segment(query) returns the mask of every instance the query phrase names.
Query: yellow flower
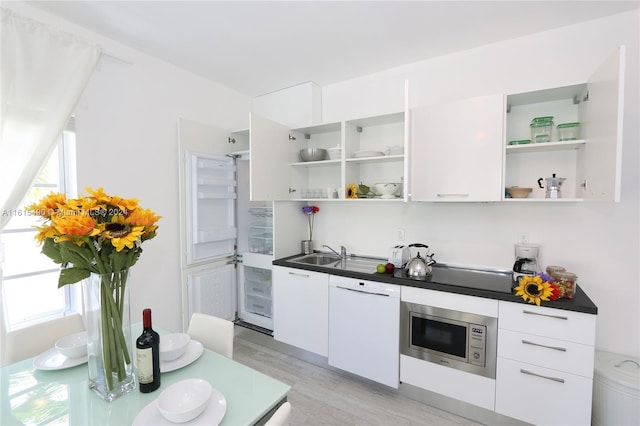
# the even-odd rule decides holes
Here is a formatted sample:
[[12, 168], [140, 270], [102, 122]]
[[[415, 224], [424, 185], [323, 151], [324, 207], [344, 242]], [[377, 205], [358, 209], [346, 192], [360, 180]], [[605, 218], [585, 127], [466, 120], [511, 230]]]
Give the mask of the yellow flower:
[[131, 225], [138, 226], [143, 226], [144, 230], [143, 234], [147, 235], [155, 231], [158, 227], [155, 223], [162, 217], [157, 215], [149, 209], [135, 209], [126, 219], [127, 223]]
[[92, 236], [96, 234], [96, 224], [92, 217], [81, 212], [78, 212], [74, 210], [63, 210], [51, 218], [53, 227], [62, 235], [85, 236]]
[[113, 218], [117, 220], [105, 225], [104, 237], [111, 240], [111, 244], [115, 247], [117, 252], [121, 252], [126, 247], [132, 250], [137, 241], [139, 241], [144, 230], [144, 226], [136, 226], [132, 227], [128, 224], [119, 222], [116, 216]]
[[107, 204], [111, 202], [112, 197], [105, 193], [103, 189], [103, 187], [101, 187], [94, 191], [90, 187], [86, 187], [85, 190], [90, 194], [97, 200]]
[[355, 199], [358, 198], [358, 188], [356, 184], [349, 184], [347, 188], [347, 198]]
[[523, 300], [530, 303], [534, 303], [539, 307], [541, 301], [548, 301], [553, 291], [551, 285], [547, 282], [542, 280], [541, 276], [530, 277], [532, 276], [525, 276], [520, 279], [519, 285], [515, 288], [516, 292], [516, 296], [522, 296]]
[[52, 215], [61, 207], [65, 206], [66, 202], [66, 196], [61, 193], [55, 193], [51, 192], [50, 194], [41, 199], [38, 203], [34, 203], [27, 207], [26, 209], [33, 212], [37, 215], [47, 218], [51, 218]]
[[53, 238], [57, 235], [57, 231], [54, 227], [49, 225], [50, 226], [45, 226], [41, 227], [35, 226], [38, 231], [37, 235], [35, 236], [36, 240], [40, 243], [43, 243], [46, 238]]

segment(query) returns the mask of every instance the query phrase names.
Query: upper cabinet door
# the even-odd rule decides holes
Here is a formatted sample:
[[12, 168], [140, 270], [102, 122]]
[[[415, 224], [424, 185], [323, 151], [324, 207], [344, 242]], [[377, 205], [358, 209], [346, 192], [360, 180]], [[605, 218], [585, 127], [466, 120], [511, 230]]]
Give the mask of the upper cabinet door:
[[410, 163], [411, 201], [461, 202], [488, 201], [500, 201], [502, 196], [502, 175], [505, 103], [503, 94], [472, 98], [413, 110], [411, 118], [411, 154]]
[[607, 59], [592, 75], [588, 81], [589, 101], [581, 103], [580, 115], [585, 137], [587, 144], [584, 154], [584, 175], [585, 187], [584, 198], [620, 202], [620, 191], [623, 117], [624, 89], [625, 50], [622, 45], [618, 50]]
[[252, 201], [262, 201], [287, 200], [291, 198], [289, 194], [291, 175], [289, 166], [291, 154], [290, 131], [288, 127], [251, 113], [250, 122], [250, 197]]

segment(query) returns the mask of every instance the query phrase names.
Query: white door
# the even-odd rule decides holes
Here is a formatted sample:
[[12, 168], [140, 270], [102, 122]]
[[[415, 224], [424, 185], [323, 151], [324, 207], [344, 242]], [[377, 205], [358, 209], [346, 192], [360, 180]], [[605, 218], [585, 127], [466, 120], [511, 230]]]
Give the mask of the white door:
[[256, 201], [288, 200], [292, 198], [289, 192], [291, 184], [291, 173], [290, 166], [292, 150], [292, 143], [289, 138], [291, 132], [288, 127], [251, 113], [250, 122], [250, 154], [251, 158], [250, 165], [251, 182], [250, 189], [250, 200]]
[[623, 45], [607, 59], [592, 75], [588, 81], [589, 101], [580, 103], [580, 119], [587, 145], [584, 152], [585, 158], [583, 171], [584, 179], [578, 181], [586, 181], [585, 198], [620, 202], [620, 192], [621, 166], [624, 91], [625, 49]]
[[235, 220], [235, 206], [236, 192], [235, 163], [233, 159], [220, 154], [224, 149], [230, 132], [220, 129], [180, 118], [179, 125], [179, 180], [180, 202], [180, 229], [183, 300], [183, 322], [185, 330], [192, 313], [201, 312], [231, 320], [235, 319], [236, 295], [236, 274], [234, 265], [237, 231]]

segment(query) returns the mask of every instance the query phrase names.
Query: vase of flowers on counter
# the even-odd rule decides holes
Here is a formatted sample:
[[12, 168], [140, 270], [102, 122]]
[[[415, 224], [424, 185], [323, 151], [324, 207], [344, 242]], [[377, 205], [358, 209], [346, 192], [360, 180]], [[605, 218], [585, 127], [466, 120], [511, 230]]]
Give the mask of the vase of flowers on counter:
[[301, 245], [301, 249], [304, 254], [309, 254], [313, 252], [313, 230], [315, 214], [320, 211], [318, 206], [312, 205], [304, 205], [302, 209], [303, 214], [307, 215], [309, 236], [308, 240], [302, 240]]

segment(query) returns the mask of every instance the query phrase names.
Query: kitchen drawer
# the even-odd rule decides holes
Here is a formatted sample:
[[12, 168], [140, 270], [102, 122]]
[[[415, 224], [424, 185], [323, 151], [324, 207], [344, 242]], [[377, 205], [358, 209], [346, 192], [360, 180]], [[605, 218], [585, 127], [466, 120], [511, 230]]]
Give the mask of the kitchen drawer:
[[596, 315], [530, 305], [500, 301], [499, 306], [498, 328], [505, 329], [551, 338], [553, 338], [595, 346]]
[[442, 291], [438, 291], [407, 286], [401, 286], [401, 301], [406, 302], [413, 303], [447, 309], [495, 318], [498, 316], [498, 301], [479, 297], [458, 294]]
[[593, 346], [511, 331], [500, 329], [498, 333], [498, 356], [509, 359], [579, 375], [589, 378], [593, 376], [595, 350]]
[[592, 380], [588, 378], [498, 357], [497, 365], [496, 390], [496, 412], [508, 416], [530, 423], [538, 425], [591, 425]]

